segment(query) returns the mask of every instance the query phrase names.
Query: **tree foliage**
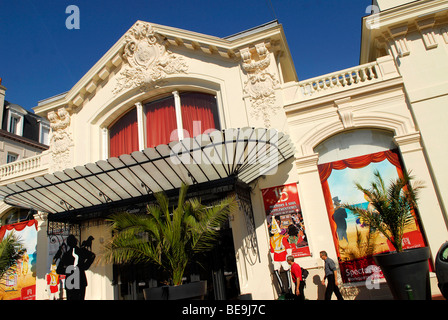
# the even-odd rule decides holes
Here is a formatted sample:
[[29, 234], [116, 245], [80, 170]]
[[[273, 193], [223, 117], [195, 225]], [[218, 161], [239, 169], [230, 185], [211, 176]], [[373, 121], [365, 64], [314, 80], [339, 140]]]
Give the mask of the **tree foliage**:
[[184, 184], [180, 189], [177, 207], [170, 209], [168, 197], [163, 193], [155, 193], [156, 204], [148, 205], [146, 214], [136, 214], [125, 212], [118, 213], [111, 216], [113, 236], [110, 241], [105, 247], [106, 251], [103, 257], [108, 261], [116, 263], [145, 262], [155, 263], [168, 273], [173, 284], [180, 285], [186, 268], [198, 254], [211, 250], [214, 246], [219, 235], [219, 229], [226, 220], [231, 211], [235, 209], [236, 203], [235, 197], [231, 196], [211, 206], [204, 206], [198, 198], [187, 199], [188, 186]]
[[409, 175], [411, 174], [404, 171], [403, 178], [398, 178], [390, 182], [387, 187], [378, 170], [374, 172], [375, 179], [371, 183], [370, 188], [365, 188], [358, 183], [355, 183], [357, 189], [364, 193], [373, 208], [364, 209], [358, 206], [347, 204], [343, 204], [342, 206], [352, 211], [361, 219], [364, 224], [381, 232], [393, 245], [397, 252], [403, 251], [402, 242], [404, 232], [406, 227], [415, 221], [412, 211], [417, 208], [417, 201], [419, 192], [423, 185], [417, 181], [413, 187], [409, 182], [414, 178]]
[[4, 276], [7, 271], [16, 264], [21, 257], [23, 252], [22, 247], [22, 243], [19, 237], [13, 232], [11, 232], [5, 237], [1, 240], [0, 245], [0, 280]]

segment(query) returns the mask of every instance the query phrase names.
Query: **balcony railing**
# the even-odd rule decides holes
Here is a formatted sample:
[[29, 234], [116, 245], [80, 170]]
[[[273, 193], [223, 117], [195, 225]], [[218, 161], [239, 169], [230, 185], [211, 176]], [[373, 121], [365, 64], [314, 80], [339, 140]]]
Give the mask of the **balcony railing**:
[[326, 93], [327, 91], [333, 93], [340, 90], [346, 90], [350, 88], [373, 82], [381, 79], [378, 63], [376, 61], [371, 63], [325, 75], [299, 82], [300, 89], [304, 97], [310, 97]]
[[0, 166], [0, 185], [7, 183], [14, 179], [22, 177], [26, 175], [37, 174], [41, 171], [47, 170], [49, 167], [48, 154], [48, 150], [38, 155], [19, 160]]
[[284, 87], [284, 99], [290, 103], [297, 101], [302, 101], [315, 98], [369, 85], [386, 80], [398, 77], [400, 76], [393, 57], [389, 56], [379, 57], [376, 61], [343, 70], [301, 81], [295, 84]]

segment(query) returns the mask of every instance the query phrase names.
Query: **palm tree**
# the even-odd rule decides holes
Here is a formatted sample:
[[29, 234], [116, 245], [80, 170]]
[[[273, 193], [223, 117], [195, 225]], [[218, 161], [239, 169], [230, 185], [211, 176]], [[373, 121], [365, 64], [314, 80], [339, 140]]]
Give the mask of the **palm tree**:
[[371, 184], [369, 189], [362, 187], [359, 183], [355, 183], [357, 189], [364, 193], [366, 197], [372, 206], [372, 209], [364, 209], [355, 205], [343, 204], [342, 206], [352, 211], [361, 218], [364, 224], [382, 233], [393, 245], [397, 252], [403, 252], [402, 241], [405, 228], [414, 221], [412, 211], [417, 208], [417, 197], [420, 190], [424, 186], [418, 181], [413, 187], [409, 182], [414, 178], [410, 174], [405, 172], [402, 177], [392, 181], [387, 187], [378, 170], [374, 172], [375, 179]]
[[17, 263], [21, 256], [23, 251], [21, 251], [22, 243], [18, 236], [17, 236], [12, 232], [7, 235], [0, 243], [0, 279], [2, 279], [5, 273], [13, 266]]
[[202, 204], [198, 198], [186, 200], [188, 186], [183, 184], [180, 189], [177, 207], [170, 211], [169, 200], [164, 193], [154, 193], [157, 203], [147, 206], [147, 213], [142, 215], [123, 212], [112, 215], [109, 219], [112, 223], [113, 236], [110, 241], [105, 247], [104, 259], [109, 262], [119, 263], [148, 262], [156, 264], [169, 274], [171, 282], [175, 285], [182, 285], [182, 278], [186, 268], [198, 254], [211, 250], [214, 246], [219, 234], [219, 228], [226, 220], [230, 212], [235, 209], [236, 201], [234, 196], [229, 197], [212, 206], [208, 207]]

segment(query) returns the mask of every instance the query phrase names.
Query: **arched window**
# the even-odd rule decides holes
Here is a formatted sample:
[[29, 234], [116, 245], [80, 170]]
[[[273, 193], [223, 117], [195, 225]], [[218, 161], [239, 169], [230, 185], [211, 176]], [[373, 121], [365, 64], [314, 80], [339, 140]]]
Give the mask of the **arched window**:
[[205, 133], [207, 133], [211, 130], [219, 129], [219, 124], [216, 105], [216, 100], [214, 96], [208, 94], [198, 93], [185, 93], [180, 95], [181, 104], [182, 122], [184, 133], [184, 137], [193, 137]]
[[0, 218], [0, 226], [12, 224], [28, 220], [33, 219], [33, 211], [27, 209], [17, 208], [12, 208]]
[[[109, 154], [110, 157], [116, 157], [122, 154], [128, 154], [134, 151], [139, 150], [139, 146], [152, 148], [162, 144], [168, 144], [172, 141], [195, 136], [215, 130], [220, 130], [219, 120], [216, 99], [214, 95], [197, 92], [188, 92], [178, 93], [176, 90], [172, 95], [159, 99], [146, 102], [143, 102], [143, 107], [134, 108], [123, 116], [109, 128], [110, 143]], [[141, 117], [142, 121], [137, 121], [139, 112], [141, 112]]]
[[109, 157], [117, 157], [122, 154], [129, 154], [135, 151], [139, 150], [138, 136], [137, 115], [136, 108], [133, 108], [124, 115], [109, 128], [110, 143], [109, 146]]
[[174, 97], [170, 95], [170, 97], [152, 102], [147, 103], [144, 105], [144, 109], [146, 122], [146, 146], [152, 148], [161, 144], [167, 144], [172, 140], [177, 140], [177, 138], [171, 136], [174, 131], [177, 130], [177, 125], [175, 103]]

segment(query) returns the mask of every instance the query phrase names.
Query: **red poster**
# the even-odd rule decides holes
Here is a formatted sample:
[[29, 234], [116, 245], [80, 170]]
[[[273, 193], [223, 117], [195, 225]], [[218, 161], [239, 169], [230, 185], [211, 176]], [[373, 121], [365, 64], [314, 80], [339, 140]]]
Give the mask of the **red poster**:
[[271, 253], [273, 253], [274, 261], [285, 261], [287, 255], [291, 254], [295, 257], [300, 257], [309, 256], [310, 252], [307, 239], [297, 188], [297, 183], [285, 185], [270, 188], [262, 189], [263, 202], [267, 217], [268, 226], [270, 234], [270, 243]]

